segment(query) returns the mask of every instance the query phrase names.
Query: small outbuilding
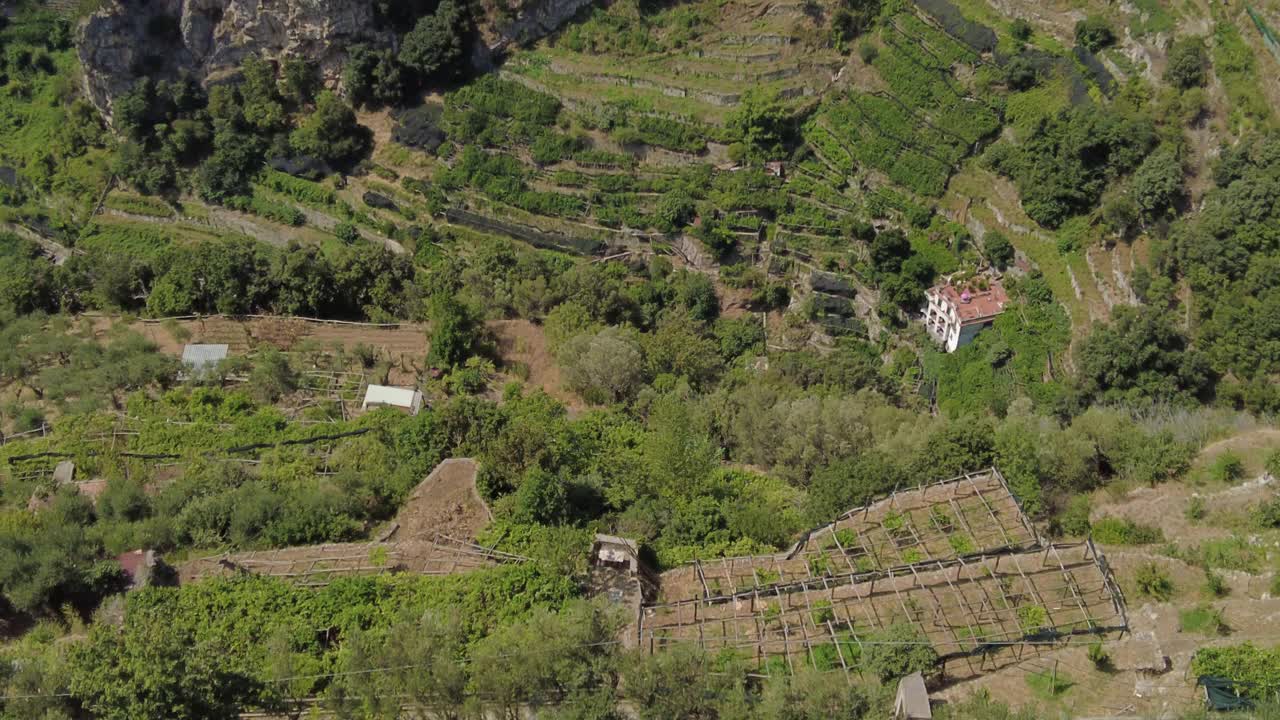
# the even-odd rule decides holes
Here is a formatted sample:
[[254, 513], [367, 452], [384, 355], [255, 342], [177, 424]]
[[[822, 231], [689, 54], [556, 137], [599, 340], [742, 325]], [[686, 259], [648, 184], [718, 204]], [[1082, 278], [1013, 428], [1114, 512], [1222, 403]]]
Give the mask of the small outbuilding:
[[626, 571], [634, 574], [639, 573], [641, 568], [638, 545], [635, 541], [615, 536], [603, 534], [595, 534], [591, 557], [591, 564], [602, 567], [608, 567]]
[[182, 362], [192, 374], [199, 375], [214, 370], [222, 360], [228, 358], [229, 346], [225, 344], [189, 344], [183, 347]]
[[362, 409], [366, 409], [381, 407], [395, 407], [406, 411], [412, 415], [416, 415], [424, 405], [424, 399], [422, 393], [415, 389], [370, 384], [367, 388], [365, 397], [362, 404]]
[[932, 718], [929, 695], [921, 672], [916, 672], [902, 678], [899, 682], [895, 703], [893, 717], [897, 720], [928, 720]]

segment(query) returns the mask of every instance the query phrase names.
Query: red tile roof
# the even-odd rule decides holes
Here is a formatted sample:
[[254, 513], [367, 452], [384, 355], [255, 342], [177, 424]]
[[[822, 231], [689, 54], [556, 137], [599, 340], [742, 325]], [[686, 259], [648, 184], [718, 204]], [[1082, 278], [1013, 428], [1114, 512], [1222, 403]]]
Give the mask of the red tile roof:
[[1007, 294], [999, 282], [992, 281], [988, 289], [984, 291], [953, 287], [949, 284], [937, 286], [931, 290], [938, 293], [948, 303], [954, 306], [962, 325], [988, 319], [1001, 313], [1008, 302]]

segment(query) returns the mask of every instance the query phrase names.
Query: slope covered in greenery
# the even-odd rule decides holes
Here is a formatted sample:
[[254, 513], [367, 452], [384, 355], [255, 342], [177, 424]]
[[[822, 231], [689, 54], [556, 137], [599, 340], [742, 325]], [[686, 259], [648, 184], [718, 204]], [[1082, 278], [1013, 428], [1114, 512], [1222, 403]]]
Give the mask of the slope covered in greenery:
[[[1063, 2], [1009, 15], [981, 1], [839, 0], [802, 4], [699, 0], [675, 4], [624, 2], [589, 9], [545, 41], [511, 49], [492, 73], [467, 66], [478, 9], [451, 2], [383, 8], [400, 44], [353, 48], [343, 76], [326, 88], [306, 58], [244, 60], [241, 75], [213, 84], [141, 78], [105, 123], [81, 95], [70, 20], [28, 1], [0, 29], [0, 221], [0, 616], [7, 624], [0, 718], [231, 718], [244, 711], [390, 719], [425, 704], [452, 718], [537, 707], [548, 717], [881, 718], [898, 675], [934, 670], [938, 652], [892, 626], [866, 653], [854, 683], [830, 682], [830, 656], [780, 674], [777, 658], [632, 653], [627, 615], [593, 594], [586, 552], [596, 531], [635, 539], [657, 571], [694, 560], [782, 552], [811, 528], [893, 490], [997, 464], [1023, 508], [1049, 538], [1138, 547], [1162, 536], [1147, 524], [1090, 514], [1099, 497], [1205, 475], [1225, 485], [1243, 478], [1240, 458], [1198, 466], [1197, 451], [1278, 411], [1280, 142], [1265, 74], [1275, 68], [1248, 16], [1231, 8], [1087, 5], [1079, 23]], [[530, 560], [453, 577], [347, 578], [317, 589], [259, 576], [217, 579], [127, 593], [119, 554], [148, 547], [171, 559], [374, 538], [440, 459], [474, 456], [494, 521], [477, 542]], [[164, 317], [214, 314], [299, 316], [422, 327], [430, 348], [412, 359], [362, 342], [323, 346], [246, 328], [230, 359], [206, 377], [187, 377], [174, 356], [193, 331]], [[925, 289], [942, 279], [983, 288], [999, 277], [1011, 300], [994, 325], [956, 353], [942, 353], [917, 321]], [[1274, 562], [1233, 538], [1166, 550], [1188, 566], [1264, 573]], [[430, 399], [422, 414], [353, 413], [366, 383], [414, 384]], [[1119, 583], [1158, 603], [1172, 600], [1172, 582], [1154, 566], [1119, 572]], [[981, 698], [945, 710], [955, 717], [1013, 717]], [[69, 459], [97, 491], [51, 481], [56, 461]], [[1200, 666], [1228, 672], [1249, 649], [1202, 656]], [[1275, 530], [1263, 506], [1229, 530]]]

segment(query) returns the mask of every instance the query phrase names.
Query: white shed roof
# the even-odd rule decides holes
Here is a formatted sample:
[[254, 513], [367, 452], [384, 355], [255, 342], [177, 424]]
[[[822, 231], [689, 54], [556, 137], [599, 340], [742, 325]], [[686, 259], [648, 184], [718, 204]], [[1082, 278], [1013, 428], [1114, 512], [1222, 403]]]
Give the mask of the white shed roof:
[[411, 388], [404, 388], [370, 384], [367, 389], [363, 404], [366, 407], [370, 405], [388, 405], [413, 409], [417, 409], [422, 404], [421, 393]]
[[219, 362], [228, 356], [229, 345], [223, 344], [189, 344], [184, 347], [182, 358], [182, 362], [197, 371], [213, 368]]

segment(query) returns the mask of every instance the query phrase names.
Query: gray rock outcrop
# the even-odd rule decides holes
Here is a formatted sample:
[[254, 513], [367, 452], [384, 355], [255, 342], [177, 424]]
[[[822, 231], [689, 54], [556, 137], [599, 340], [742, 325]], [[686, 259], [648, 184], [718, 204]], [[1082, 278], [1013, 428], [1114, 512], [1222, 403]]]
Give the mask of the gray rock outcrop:
[[109, 117], [113, 99], [130, 89], [139, 77], [170, 78], [185, 72], [205, 83], [236, 73], [244, 59], [251, 54], [274, 60], [300, 56], [317, 64], [327, 81], [337, 79], [349, 47], [362, 41], [389, 45], [395, 41], [393, 34], [376, 30], [372, 0], [142, 0], [115, 0], [81, 24], [77, 45], [89, 98]]
[[[88, 97], [109, 119], [113, 100], [134, 86], [139, 78], [167, 79], [187, 74], [207, 85], [235, 75], [246, 56], [255, 55], [276, 61], [299, 56], [318, 65], [328, 85], [335, 85], [350, 47], [365, 42], [386, 47], [397, 43], [393, 31], [379, 29], [372, 0], [111, 0], [80, 25], [77, 44]], [[505, 0], [503, 9], [484, 8], [479, 25], [481, 42], [472, 47], [472, 63], [480, 70], [488, 69], [492, 50], [514, 43], [530, 43], [556, 30], [594, 0]]]

